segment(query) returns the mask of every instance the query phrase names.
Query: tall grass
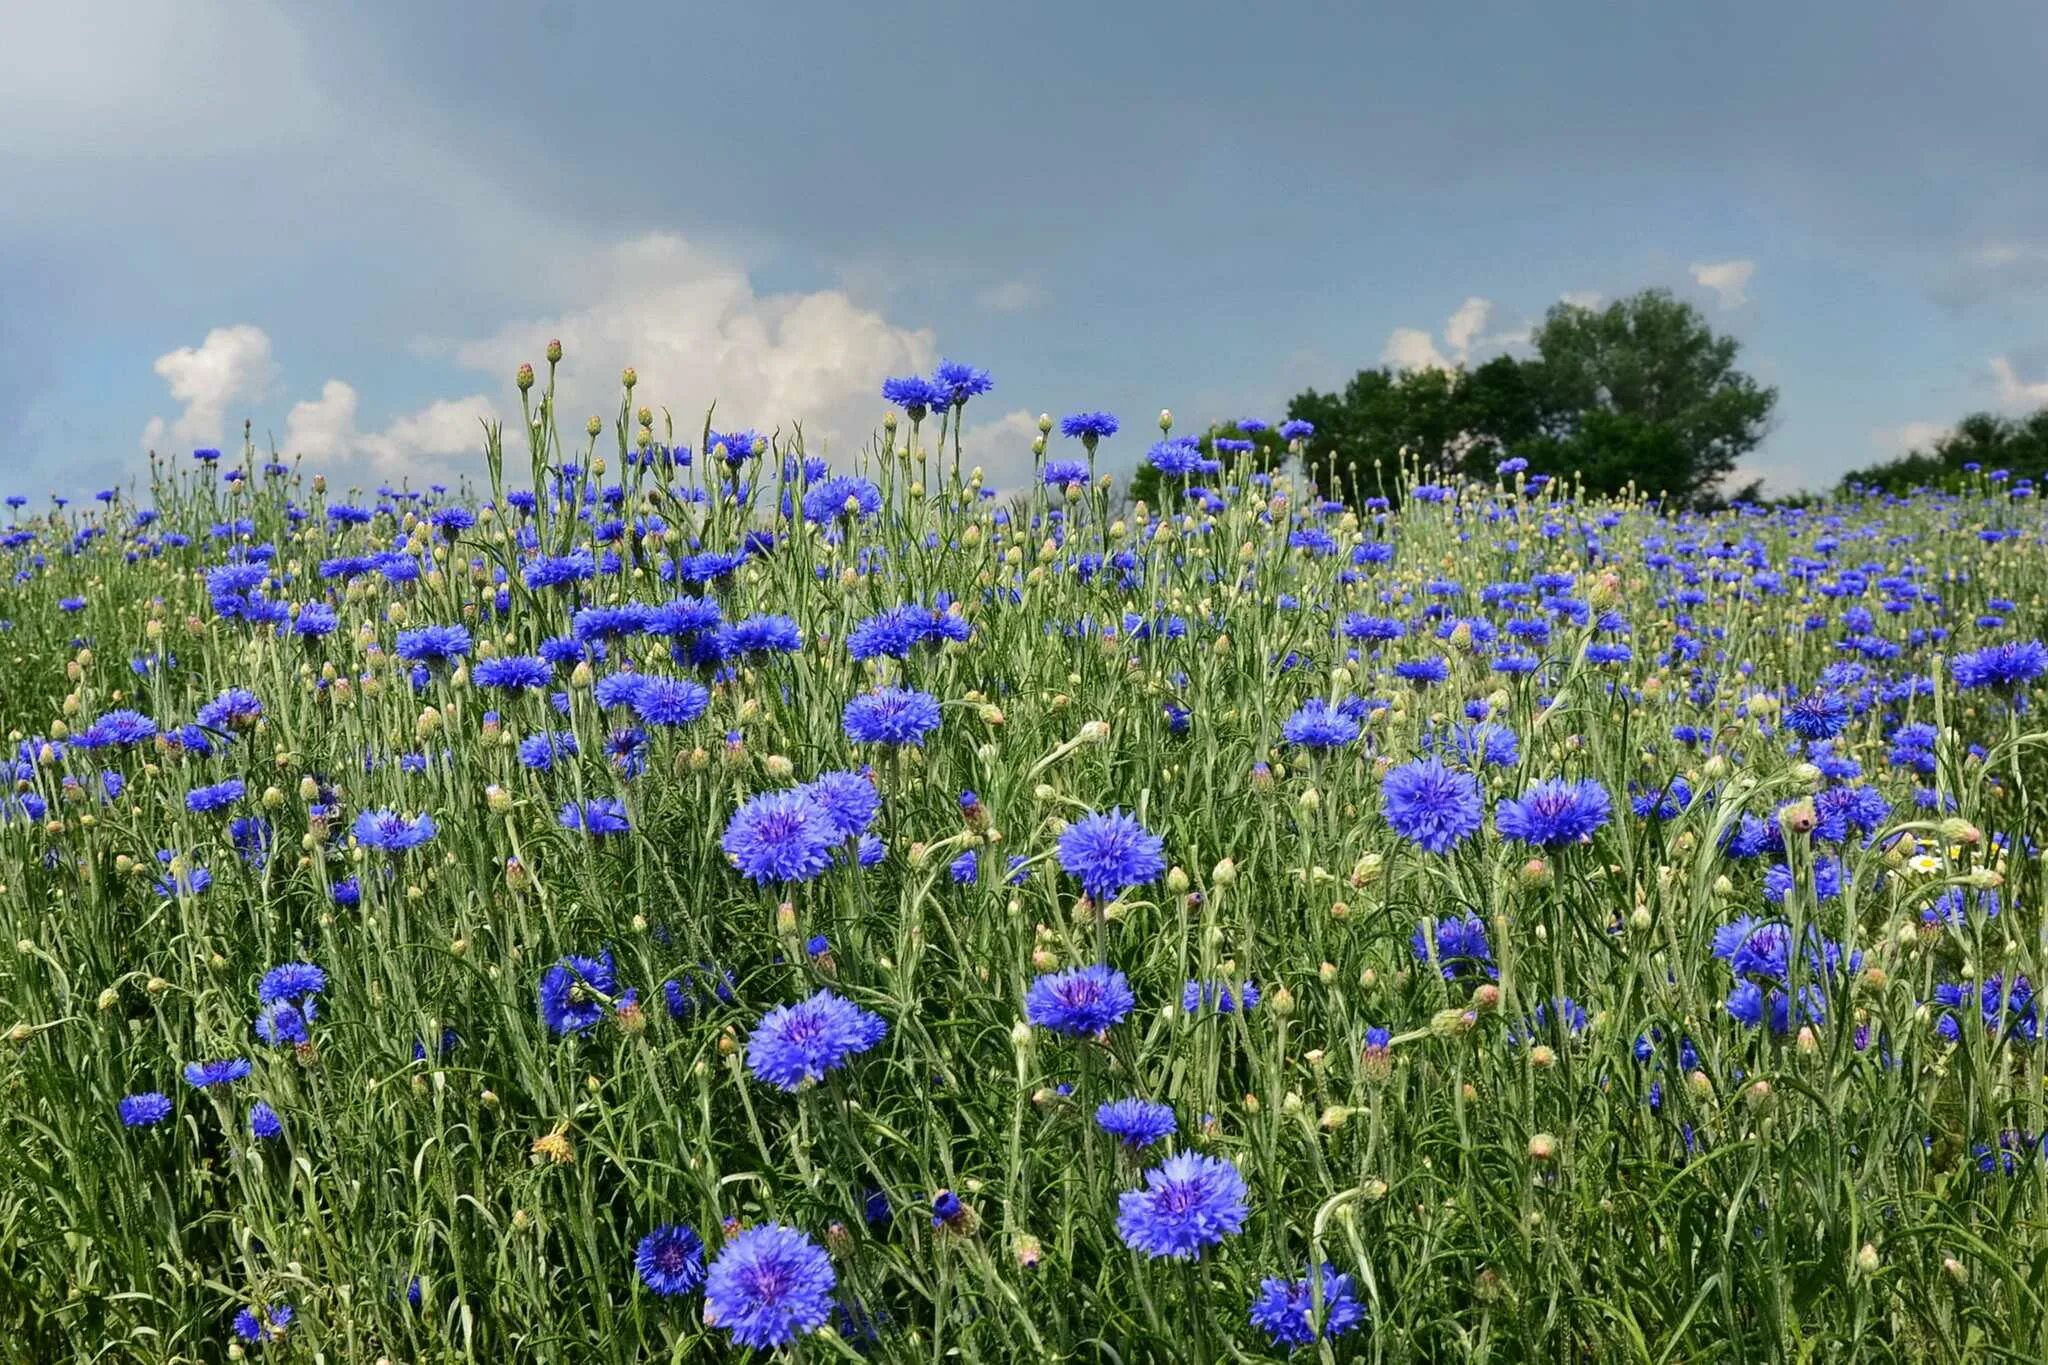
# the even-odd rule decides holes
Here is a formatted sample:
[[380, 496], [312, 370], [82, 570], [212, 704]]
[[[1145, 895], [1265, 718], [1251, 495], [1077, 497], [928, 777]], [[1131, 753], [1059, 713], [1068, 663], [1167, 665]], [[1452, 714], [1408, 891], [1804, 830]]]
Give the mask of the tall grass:
[[[1289, 1354], [1247, 1316], [1262, 1281], [1330, 1263], [1366, 1311], [1363, 1324], [1300, 1349], [1317, 1360], [2039, 1359], [2046, 1352], [2042, 1055], [2028, 980], [2040, 980], [2044, 769], [2033, 687], [1959, 687], [1955, 657], [2043, 632], [2043, 516], [2024, 488], [1692, 516], [1507, 474], [1496, 482], [1315, 491], [1298, 474], [1172, 477], [1168, 509], [1125, 505], [1105, 477], [991, 497], [961, 460], [957, 408], [892, 424], [841, 472], [873, 481], [880, 511], [800, 516], [820, 482], [800, 439], [661, 433], [626, 388], [616, 421], [565, 444], [547, 367], [476, 491], [345, 493], [254, 451], [152, 466], [148, 491], [13, 516], [0, 592], [0, 716], [14, 762], [0, 822], [0, 1359], [676, 1362], [738, 1353], [697, 1292], [660, 1296], [635, 1272], [635, 1245], [661, 1224], [692, 1226], [713, 1260], [741, 1228], [781, 1222], [830, 1252], [839, 1312], [784, 1350], [800, 1360], [1266, 1360]], [[1476, 773], [1488, 810], [1555, 775], [1600, 782], [1615, 813], [1589, 840], [1543, 851], [1486, 830], [1436, 855], [1386, 823], [1381, 778], [1428, 750]], [[720, 838], [749, 797], [864, 768], [882, 798], [867, 854], [787, 885], [744, 878]], [[574, 636], [579, 608], [699, 595], [732, 622], [787, 615], [802, 647], [737, 655], [635, 632], [557, 659], [542, 690], [480, 687], [479, 665]], [[1191, 1260], [1147, 1258], [1118, 1232], [1119, 1198], [1173, 1150], [1230, 1160], [1248, 1186], [1248, 1220]], [[793, 1094], [749, 1074], [761, 1017], [825, 987], [881, 1017], [886, 1038]], [[1168, 868], [1109, 899], [1084, 897], [1057, 844], [1067, 822], [1119, 807], [1163, 839]], [[1027, 1025], [1025, 995], [1043, 973], [1102, 960], [1127, 975], [1138, 1007], [1097, 1037]], [[700, 679], [712, 692], [703, 718], [615, 741], [633, 718], [598, 695], [621, 670]], [[942, 721], [920, 746], [855, 744], [843, 707], [882, 681], [935, 696]], [[305, 1044], [269, 1046], [251, 1030], [265, 971], [295, 960], [327, 973]], [[1750, 981], [1765, 1003], [1753, 1027], [1717, 933], [1747, 914], [1817, 947]], [[609, 953], [615, 984], [574, 983], [604, 1022], [558, 1037], [536, 1006], [542, 975], [565, 956]], [[903, 603], [959, 621], [901, 658], [853, 659], [854, 627]], [[1171, 1105], [1175, 1136], [1135, 1153], [1095, 1123], [1097, 1105], [1129, 1096]], [[1363, 733], [1327, 749], [1285, 743], [1282, 725], [1310, 698], [1343, 704]], [[353, 821], [378, 809], [432, 816], [435, 837], [408, 853], [362, 846]], [[459, 623], [475, 640], [467, 657], [418, 667], [398, 655], [400, 631]], [[620, 801], [631, 832], [590, 838], [559, 812], [602, 797]], [[1477, 717], [1513, 733], [1508, 762], [1479, 763], [1451, 733]], [[1837, 739], [1800, 740], [1790, 708], [1819, 694], [1845, 707]], [[526, 567], [585, 548], [597, 572], [565, 586], [528, 586]], [[93, 723], [124, 707], [156, 721], [147, 742], [101, 745]], [[202, 1090], [179, 1077], [187, 1062], [247, 1056], [249, 1078]], [[157, 1091], [174, 1105], [160, 1126], [124, 1127], [121, 1097]], [[262, 706], [191, 732], [202, 706], [239, 687]], [[1469, 914], [1486, 934], [1487, 963], [1439, 951]], [[187, 793], [238, 776], [246, 788], [221, 811], [193, 811]], [[1182, 1008], [1188, 981], [1230, 983], [1233, 1009]], [[283, 1305], [290, 1325], [242, 1341], [234, 1315]], [[1861, 827], [1828, 826], [1841, 788], [1872, 791]], [[520, 740], [571, 733], [548, 771], [521, 762]], [[207, 572], [236, 563], [267, 570], [237, 598]], [[1400, 639], [1347, 635], [1349, 613], [1400, 621]], [[752, 546], [740, 567], [701, 583], [702, 556]], [[1411, 684], [1393, 666], [1436, 657], [1448, 678]], [[297, 634], [307, 603], [334, 609], [331, 634]], [[281, 1137], [251, 1135], [257, 1100], [280, 1116]]]

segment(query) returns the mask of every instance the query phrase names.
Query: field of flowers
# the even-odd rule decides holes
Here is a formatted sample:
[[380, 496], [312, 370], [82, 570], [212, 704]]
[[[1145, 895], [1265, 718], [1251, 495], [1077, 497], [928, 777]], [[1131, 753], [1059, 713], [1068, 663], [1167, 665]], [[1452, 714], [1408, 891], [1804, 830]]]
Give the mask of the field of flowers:
[[[489, 433], [484, 487], [346, 490], [251, 447], [153, 465], [147, 490], [11, 508], [0, 542], [0, 927], [0, 1361], [675, 1361], [772, 1352], [813, 1360], [2038, 1359], [2048, 1350], [2048, 1121], [2036, 997], [2043, 950], [2047, 527], [2035, 490], [1986, 470], [1970, 494], [1693, 514], [1589, 497], [1512, 459], [1483, 485], [1393, 466], [1378, 489], [1314, 489], [1299, 471], [1220, 467], [1234, 452], [1084, 413], [1045, 423], [1030, 488], [995, 496], [958, 434], [990, 377], [962, 364], [883, 386], [892, 415], [872, 446], [828, 465], [793, 437], [674, 428], [625, 379], [616, 418], [560, 431], [550, 354], [518, 377], [525, 427]], [[1132, 504], [1096, 467], [1114, 449], [1150, 447], [1166, 506]]]

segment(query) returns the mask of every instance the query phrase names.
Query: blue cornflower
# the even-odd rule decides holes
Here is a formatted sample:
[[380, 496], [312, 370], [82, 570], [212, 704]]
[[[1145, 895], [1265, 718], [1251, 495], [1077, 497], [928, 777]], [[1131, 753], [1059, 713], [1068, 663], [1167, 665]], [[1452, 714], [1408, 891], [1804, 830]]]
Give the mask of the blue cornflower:
[[831, 866], [831, 850], [844, 839], [835, 821], [817, 800], [800, 790], [760, 794], [750, 799], [730, 818], [721, 840], [722, 849], [742, 873], [757, 882], [801, 882], [816, 877]]
[[665, 981], [662, 990], [671, 1017], [679, 1020], [691, 1017], [701, 1009], [707, 1009], [716, 1004], [731, 1004], [735, 999], [736, 974], [729, 968], [721, 971], [709, 964], [701, 964], [698, 968], [682, 972], [679, 977]]
[[725, 1246], [711, 1266], [705, 1285], [705, 1322], [729, 1334], [734, 1344], [761, 1350], [774, 1349], [815, 1331], [829, 1319], [837, 1280], [828, 1255], [800, 1231], [774, 1222], [746, 1229]]
[[506, 656], [478, 661], [471, 670], [471, 680], [480, 687], [508, 690], [545, 688], [553, 679], [553, 668], [539, 656]]
[[1117, 1232], [1126, 1245], [1153, 1258], [1197, 1259], [1204, 1249], [1240, 1232], [1248, 1215], [1246, 1182], [1230, 1160], [1193, 1152], [1181, 1152], [1145, 1174], [1145, 1189], [1125, 1192], [1119, 1198]]
[[1493, 767], [1514, 767], [1520, 759], [1519, 739], [1512, 729], [1496, 722], [1482, 721], [1455, 725], [1441, 731], [1433, 730], [1424, 735], [1423, 746], [1433, 752], [1447, 754], [1458, 763], [1468, 768]]
[[432, 840], [437, 832], [437, 826], [430, 816], [423, 814], [409, 818], [391, 810], [367, 810], [358, 814], [352, 826], [354, 836], [361, 845], [396, 853], [412, 850]]
[[786, 615], [765, 614], [748, 617], [729, 626], [722, 633], [721, 641], [728, 653], [741, 654], [794, 653], [802, 649], [802, 634], [796, 622]]
[[1815, 692], [1789, 703], [1784, 709], [1783, 722], [1785, 728], [1805, 739], [1815, 741], [1834, 738], [1846, 730], [1853, 714], [1849, 702], [1838, 694], [1830, 692]]
[[1496, 826], [1501, 835], [1547, 850], [1585, 841], [1608, 822], [1612, 809], [1607, 789], [1589, 778], [1574, 782], [1550, 778], [1529, 788], [1519, 800], [1502, 800], [1496, 811]]
[[230, 778], [222, 782], [193, 789], [186, 794], [185, 802], [187, 809], [195, 813], [207, 813], [219, 811], [242, 799], [246, 791], [246, 785], [242, 778]]
[[953, 407], [962, 405], [972, 397], [989, 393], [993, 387], [991, 377], [987, 371], [959, 362], [943, 359], [934, 372], [931, 380]]
[[856, 743], [921, 746], [925, 737], [940, 724], [940, 708], [937, 699], [924, 692], [888, 686], [852, 698], [847, 704], [843, 716], [843, 729], [848, 738]]
[[395, 651], [399, 657], [410, 661], [428, 663], [447, 660], [467, 655], [473, 646], [470, 632], [463, 626], [428, 626], [417, 629], [398, 632]]
[[558, 815], [558, 823], [565, 829], [584, 832], [593, 838], [629, 832], [631, 825], [624, 803], [617, 798], [593, 797], [580, 804], [572, 801], [563, 806]]
[[1062, 868], [1081, 882], [1085, 893], [1096, 900], [1111, 900], [1128, 888], [1149, 883], [1165, 870], [1164, 841], [1119, 808], [1106, 812], [1091, 812], [1068, 826], [1058, 837], [1057, 855]]
[[529, 736], [517, 744], [516, 753], [522, 765], [532, 770], [543, 771], [551, 770], [557, 760], [571, 758], [577, 754], [578, 748], [574, 733], [569, 731], [560, 731], [551, 735], [546, 733]]
[[1257, 1006], [1262, 997], [1255, 983], [1247, 978], [1237, 984], [1227, 980], [1190, 980], [1185, 983], [1182, 996], [1182, 1008], [1185, 1013], [1195, 1014], [1212, 1004], [1218, 1014], [1228, 1015], [1242, 1010], [1248, 1012]]
[[804, 520], [822, 525], [844, 518], [863, 522], [880, 513], [882, 503], [880, 491], [874, 483], [864, 478], [843, 475], [829, 478], [809, 488], [803, 496], [801, 508]]
[[623, 604], [592, 606], [579, 609], [572, 618], [571, 629], [576, 640], [587, 645], [596, 641], [615, 640], [643, 632], [648, 628], [649, 609], [644, 603], [628, 602]]
[[127, 1127], [152, 1127], [167, 1121], [173, 1113], [173, 1102], [161, 1092], [144, 1092], [125, 1096], [118, 1102], [117, 1109], [123, 1125]]
[[1046, 461], [1041, 472], [1041, 480], [1046, 487], [1054, 489], [1063, 489], [1070, 485], [1087, 485], [1090, 475], [1085, 461], [1053, 459]]
[[952, 401], [951, 392], [938, 384], [920, 376], [884, 379], [880, 394], [886, 401], [904, 409], [913, 421], [921, 421], [930, 409], [949, 407]]
[[1133, 1149], [1141, 1149], [1173, 1135], [1177, 1130], [1177, 1122], [1172, 1108], [1168, 1104], [1136, 1098], [1128, 1098], [1100, 1104], [1095, 1115], [1096, 1121], [1103, 1130]]
[[727, 465], [735, 468], [754, 456], [756, 445], [763, 445], [763, 439], [750, 428], [729, 433], [709, 432], [704, 446], [707, 454], [718, 453], [719, 447], [724, 446], [723, 459]]
[[960, 1228], [968, 1216], [968, 1210], [955, 1192], [949, 1189], [942, 1189], [935, 1194], [932, 1201], [931, 1225], [935, 1229]]
[[1119, 428], [1118, 420], [1110, 413], [1099, 411], [1089, 411], [1069, 415], [1061, 420], [1060, 429], [1064, 436], [1082, 440], [1091, 450], [1097, 441], [1115, 435]]
[[1950, 665], [1958, 686], [1967, 689], [1985, 689], [2007, 692], [2014, 691], [2034, 681], [2048, 671], [2048, 646], [2039, 641], [2001, 643], [1955, 656]]
[[[1468, 913], [1443, 917], [1434, 924], [1436, 955], [1446, 979], [1454, 979], [1461, 969], [1477, 969], [1488, 975], [1495, 974], [1483, 920]], [[1419, 926], [1411, 940], [1412, 952], [1419, 963], [1429, 961], [1429, 938]]]
[[283, 1339], [294, 1318], [294, 1310], [288, 1305], [260, 1306], [239, 1311], [232, 1320], [232, 1330], [244, 1342], [257, 1345]]
[[1444, 854], [1483, 828], [1484, 808], [1479, 784], [1471, 774], [1451, 768], [1434, 757], [1414, 761], [1389, 770], [1382, 782], [1383, 808], [1386, 820], [1396, 833], [1434, 854]]
[[248, 730], [264, 713], [264, 704], [253, 692], [243, 688], [229, 688], [199, 708], [195, 717], [198, 725], [216, 730]]
[[650, 680], [647, 675], [628, 671], [624, 671], [605, 675], [596, 679], [592, 688], [592, 698], [600, 708], [605, 709], [628, 706], [634, 702], [641, 690]]
[[880, 810], [881, 797], [873, 781], [863, 773], [844, 771], [826, 772], [796, 790], [819, 805], [830, 820], [839, 841], [854, 839], [866, 832]]
[[1248, 1313], [1251, 1324], [1267, 1333], [1274, 1347], [1296, 1348], [1349, 1333], [1363, 1323], [1367, 1312], [1357, 1298], [1353, 1278], [1324, 1263], [1319, 1269], [1322, 1315], [1320, 1326], [1314, 1314], [1314, 1289], [1308, 1276], [1293, 1280], [1277, 1277], [1264, 1278]]
[[1281, 423], [1277, 429], [1277, 433], [1283, 441], [1292, 442], [1305, 440], [1314, 435], [1315, 427], [1311, 422], [1301, 419], [1291, 419]]
[[1333, 706], [1323, 698], [1312, 698], [1291, 715], [1282, 725], [1282, 737], [1290, 744], [1310, 748], [1338, 748], [1358, 738], [1361, 727], [1358, 715], [1343, 706]]
[[1173, 438], [1156, 443], [1147, 453], [1146, 461], [1164, 477], [1186, 477], [1204, 472], [1208, 461], [1196, 442], [1188, 438]]
[[153, 738], [159, 731], [155, 721], [132, 710], [121, 709], [105, 713], [74, 737], [72, 743], [78, 747], [88, 749], [136, 745]]
[[1135, 996], [1124, 974], [1105, 964], [1092, 964], [1038, 976], [1028, 989], [1025, 1005], [1027, 1019], [1031, 1024], [1075, 1037], [1086, 1037], [1102, 1033], [1125, 1018], [1135, 1006]]
[[537, 558], [523, 570], [523, 581], [531, 589], [571, 585], [576, 582], [592, 578], [597, 570], [593, 551], [583, 548], [565, 555]]
[[338, 628], [339, 618], [334, 608], [324, 603], [312, 602], [299, 606], [292, 619], [291, 629], [294, 634], [303, 638], [322, 637], [331, 634]]
[[1440, 656], [1420, 659], [1400, 661], [1393, 665], [1392, 672], [1418, 689], [1446, 681], [1449, 676], [1449, 665]]
[[227, 1086], [247, 1077], [251, 1072], [251, 1063], [242, 1057], [188, 1063], [183, 1069], [184, 1080], [195, 1088], [204, 1089]]
[[648, 675], [642, 679], [628, 702], [639, 720], [647, 725], [670, 726], [686, 725], [700, 718], [709, 707], [710, 696], [706, 688], [691, 680]]
[[265, 1005], [273, 1005], [278, 1001], [301, 1001], [328, 989], [328, 975], [310, 962], [283, 962], [264, 973], [256, 986], [256, 999]]
[[803, 1001], [775, 1008], [762, 1018], [747, 1041], [748, 1070], [759, 1080], [791, 1092], [818, 1081], [852, 1057], [871, 1049], [887, 1035], [887, 1025], [880, 1017], [825, 989]]
[[650, 607], [647, 617], [648, 633], [673, 639], [694, 633], [718, 628], [722, 621], [722, 612], [715, 600], [686, 596]]
[[611, 997], [618, 993], [612, 954], [606, 951], [594, 958], [573, 955], [565, 956], [543, 973], [538, 988], [539, 1013], [544, 1023], [556, 1036], [566, 1036], [592, 1027], [604, 1018], [604, 1004], [598, 997]]
[[251, 1136], [262, 1141], [274, 1140], [282, 1136], [283, 1129], [280, 1117], [266, 1101], [258, 1100], [251, 1107], [248, 1120]]
[[305, 1008], [281, 1001], [265, 1005], [254, 1020], [254, 1030], [262, 1041], [272, 1046], [303, 1045], [311, 1041], [309, 1022], [312, 1007], [310, 1003]]
[[697, 1233], [687, 1225], [665, 1224], [645, 1235], [637, 1245], [634, 1262], [640, 1278], [656, 1295], [669, 1296], [684, 1294], [693, 1290], [705, 1279], [704, 1245]]

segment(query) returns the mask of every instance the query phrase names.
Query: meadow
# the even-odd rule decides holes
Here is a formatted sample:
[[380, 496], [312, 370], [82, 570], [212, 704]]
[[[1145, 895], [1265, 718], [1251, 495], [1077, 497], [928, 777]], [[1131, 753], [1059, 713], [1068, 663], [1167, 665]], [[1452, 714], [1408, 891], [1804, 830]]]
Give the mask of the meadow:
[[[2048, 1098], [2033, 981], [2042, 979], [2047, 526], [2032, 485], [1981, 469], [1963, 492], [1690, 512], [1505, 460], [1492, 480], [1443, 479], [1387, 453], [1374, 488], [1316, 487], [1296, 463], [1261, 472], [1230, 446], [1092, 412], [1044, 422], [1028, 487], [987, 489], [959, 432], [991, 378], [963, 364], [883, 385], [892, 415], [869, 446], [821, 460], [792, 432], [677, 430], [626, 374], [610, 419], [556, 413], [555, 353], [517, 378], [521, 425], [485, 432], [477, 486], [345, 488], [255, 445], [152, 461], [146, 481], [69, 503], [12, 498], [0, 546], [0, 946], [0, 1361], [801, 1361], [2020, 1360], [2048, 1355]], [[1100, 471], [1143, 450], [1163, 492], [1146, 507]]]

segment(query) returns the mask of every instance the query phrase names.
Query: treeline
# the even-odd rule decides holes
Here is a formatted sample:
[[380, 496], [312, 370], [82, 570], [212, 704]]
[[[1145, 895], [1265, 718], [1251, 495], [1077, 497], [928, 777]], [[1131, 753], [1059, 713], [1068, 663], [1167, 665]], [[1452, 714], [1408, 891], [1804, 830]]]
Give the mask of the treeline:
[[[1362, 369], [1339, 391], [1306, 390], [1289, 401], [1285, 417], [1314, 425], [1298, 456], [1321, 488], [1352, 501], [1394, 492], [1400, 457], [1436, 474], [1492, 477], [1505, 460], [1526, 459], [1531, 470], [1571, 477], [1592, 492], [1615, 493], [1629, 487], [1682, 504], [1707, 507], [1738, 501], [1806, 502], [1809, 493], [1765, 499], [1759, 482], [1730, 488], [1730, 475], [1767, 433], [1778, 392], [1738, 368], [1739, 342], [1715, 332], [1695, 306], [1661, 290], [1649, 290], [1598, 308], [1560, 302], [1529, 337], [1528, 354], [1498, 356], [1472, 368]], [[1968, 417], [1931, 447], [1846, 475], [1837, 487], [1903, 492], [1921, 486], [1956, 487], [1979, 472], [2005, 469], [2015, 478], [2048, 474], [2048, 408], [2018, 421], [1983, 412]], [[1250, 421], [1213, 428], [1197, 440], [1204, 455], [1237, 469], [1272, 469], [1291, 455], [1275, 427]], [[1130, 488], [1131, 497], [1158, 503], [1160, 473], [1145, 463]]]
[[2002, 472], [2012, 479], [2048, 477], [2048, 407], [2023, 418], [2008, 418], [1984, 411], [1969, 415], [1926, 449], [1915, 449], [1898, 458], [1849, 473], [1841, 479], [1840, 490], [1873, 489], [1899, 494], [1923, 487], [1956, 490], [1973, 479]]

